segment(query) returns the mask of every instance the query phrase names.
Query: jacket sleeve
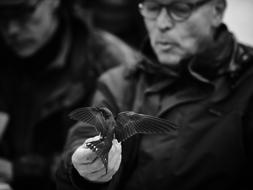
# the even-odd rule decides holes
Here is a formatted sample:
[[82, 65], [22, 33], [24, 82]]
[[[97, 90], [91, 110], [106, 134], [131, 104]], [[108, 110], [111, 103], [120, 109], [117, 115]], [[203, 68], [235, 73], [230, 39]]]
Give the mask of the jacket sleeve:
[[[56, 177], [57, 189], [62, 190], [72, 190], [85, 189], [89, 190], [90, 189], [95, 190], [106, 189], [110, 182], [106, 183], [94, 183], [84, 179], [85, 178], [81, 177], [73, 166], [71, 160], [72, 155], [77, 148], [81, 145], [82, 145], [85, 140], [85, 139], [98, 135], [94, 127], [87, 125], [83, 123], [79, 122], [73, 126], [69, 131], [67, 139], [61, 161], [57, 168]], [[101, 104], [106, 102], [107, 106], [111, 104], [106, 97], [111, 95], [105, 95], [106, 92], [101, 92], [99, 88], [94, 96], [94, 98], [93, 103], [97, 105]]]
[[72, 155], [77, 148], [82, 145], [85, 140], [90, 137], [96, 136], [97, 132], [95, 131], [94, 127], [79, 122], [73, 126], [69, 131], [63, 154], [62, 155], [61, 160], [57, 168], [56, 175], [56, 179], [57, 189], [63, 190], [86, 189], [92, 189], [96, 190], [103, 189], [106, 184], [107, 183], [94, 183], [84, 179], [85, 178], [81, 177], [73, 166], [71, 160]]

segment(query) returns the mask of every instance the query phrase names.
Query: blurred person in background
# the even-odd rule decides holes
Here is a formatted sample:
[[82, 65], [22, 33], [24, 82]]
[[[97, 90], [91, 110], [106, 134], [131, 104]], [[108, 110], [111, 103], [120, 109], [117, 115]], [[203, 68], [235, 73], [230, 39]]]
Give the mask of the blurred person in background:
[[92, 9], [92, 21], [94, 25], [98, 27], [108, 31], [116, 35], [132, 46], [139, 49], [142, 42], [146, 35], [145, 29], [143, 24], [142, 19], [138, 11], [138, 1], [134, 0], [93, 0], [89, 2]]
[[4, 183], [0, 182], [0, 190], [12, 190], [10, 186], [9, 185], [9, 184]]
[[138, 62], [130, 66], [123, 65], [112, 69], [101, 76], [96, 94], [93, 100], [93, 106], [105, 102], [114, 113], [131, 110], [138, 113], [149, 114], [170, 120], [178, 126], [177, 130], [172, 131], [170, 135], [142, 135], [134, 136], [122, 143], [113, 140], [113, 145], [109, 153], [107, 172], [100, 158], [91, 150], [85, 144], [101, 137], [90, 125], [79, 122], [70, 130], [62, 161], [57, 171], [57, 183], [60, 190], [88, 189], [97, 190], [103, 189], [112, 190], [152, 190], [156, 189], [189, 190], [211, 190], [215, 189], [224, 190], [236, 189], [241, 190], [248, 190], [253, 189], [252, 177], [253, 139], [253, 49], [238, 42], [234, 36], [223, 23], [223, 17], [226, 7], [226, 0], [144, 0], [139, 5], [149, 36], [149, 39], [143, 47], [143, 52], [146, 56], [141, 56]]
[[96, 80], [101, 73], [111, 67], [131, 61], [132, 50], [119, 39], [105, 32], [94, 29], [85, 18], [81, 18], [74, 12], [74, 1], [62, 0], [0, 0], [0, 55], [1, 59], [0, 68], [0, 114], [1, 118], [0, 151], [0, 178], [3, 183], [8, 183], [14, 190], [23, 189], [30, 190], [50, 189], [54, 187], [54, 172], [57, 156], [62, 150], [67, 129], [70, 124], [67, 115], [72, 109], [81, 105], [89, 105], [96, 85]]

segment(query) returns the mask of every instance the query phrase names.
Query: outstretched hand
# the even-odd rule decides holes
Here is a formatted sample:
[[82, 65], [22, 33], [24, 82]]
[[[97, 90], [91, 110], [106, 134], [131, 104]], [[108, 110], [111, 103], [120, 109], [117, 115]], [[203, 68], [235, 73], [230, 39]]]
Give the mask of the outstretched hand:
[[98, 140], [100, 139], [100, 136], [95, 136], [95, 137], [87, 139], [84, 143], [83, 145], [79, 146], [73, 154], [72, 157], [72, 161], [73, 165], [80, 175], [86, 179], [90, 181], [97, 182], [106, 182], [112, 179], [113, 175], [118, 171], [121, 161], [121, 154], [122, 150], [121, 147], [121, 143], [120, 143], [115, 139], [111, 142], [113, 143], [108, 156], [108, 169], [107, 173], [104, 165], [99, 157], [97, 157], [97, 154], [90, 149], [86, 147], [86, 143]]

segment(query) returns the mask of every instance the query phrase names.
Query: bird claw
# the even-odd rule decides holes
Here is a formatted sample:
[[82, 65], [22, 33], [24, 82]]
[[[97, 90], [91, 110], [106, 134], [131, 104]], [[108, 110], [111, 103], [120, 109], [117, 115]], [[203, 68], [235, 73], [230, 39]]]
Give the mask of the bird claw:
[[99, 140], [98, 141], [88, 142], [85, 144], [87, 148], [89, 148], [94, 151], [97, 152], [99, 150], [97, 146], [103, 141]]

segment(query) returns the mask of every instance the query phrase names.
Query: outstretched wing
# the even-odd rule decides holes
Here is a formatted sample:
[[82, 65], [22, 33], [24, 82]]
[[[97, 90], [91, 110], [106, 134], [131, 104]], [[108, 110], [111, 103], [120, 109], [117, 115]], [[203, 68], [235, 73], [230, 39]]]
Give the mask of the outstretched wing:
[[76, 109], [69, 114], [69, 117], [74, 120], [78, 121], [82, 121], [82, 122], [90, 124], [95, 127], [98, 132], [104, 134], [105, 130], [103, 126], [104, 120], [103, 115], [102, 117], [101, 113], [98, 108], [94, 107], [82, 107], [84, 108], [80, 108]]
[[132, 112], [120, 112], [116, 118], [117, 126], [115, 129], [115, 135], [118, 141], [123, 141], [132, 136], [139, 133], [146, 134], [164, 134], [169, 133], [177, 128], [177, 126], [171, 122], [167, 120], [163, 119], [153, 116], [141, 114], [139, 114]]

